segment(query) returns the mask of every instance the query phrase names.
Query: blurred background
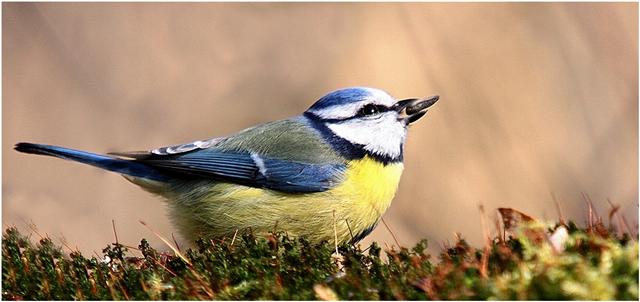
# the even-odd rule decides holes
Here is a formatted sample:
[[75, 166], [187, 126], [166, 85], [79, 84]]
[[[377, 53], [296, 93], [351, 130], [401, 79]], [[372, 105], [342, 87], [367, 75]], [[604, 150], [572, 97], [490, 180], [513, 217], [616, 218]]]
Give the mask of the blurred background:
[[[484, 205], [488, 219], [494, 219], [496, 207], [511, 207], [538, 218], [557, 220], [556, 197], [565, 217], [584, 224], [587, 216], [586, 193], [599, 213], [606, 217], [610, 202], [623, 206], [620, 211], [637, 230], [638, 215], [638, 3], [489, 3], [467, 4], [414, 3], [410, 4], [284, 3], [111, 4], [103, 3], [3, 3], [2, 210], [3, 227], [14, 225], [30, 233], [31, 222], [39, 231], [91, 255], [113, 241], [112, 219], [116, 225], [119, 242], [136, 246], [144, 236], [160, 249], [165, 246], [137, 221], [142, 220], [168, 239], [175, 231], [168, 220], [164, 203], [115, 174], [57, 159], [19, 154], [11, 149], [19, 141], [54, 144], [92, 151], [141, 150], [229, 134], [255, 124], [299, 114], [327, 92], [352, 85], [378, 87], [401, 99], [439, 94], [442, 100], [418, 123], [411, 128], [405, 151], [405, 170], [396, 198], [384, 218], [402, 245], [410, 245], [425, 237], [436, 252], [445, 242], [453, 242], [455, 231], [478, 245], [482, 235], [479, 205]], [[394, 244], [389, 231], [381, 224], [363, 243], [374, 240]]]

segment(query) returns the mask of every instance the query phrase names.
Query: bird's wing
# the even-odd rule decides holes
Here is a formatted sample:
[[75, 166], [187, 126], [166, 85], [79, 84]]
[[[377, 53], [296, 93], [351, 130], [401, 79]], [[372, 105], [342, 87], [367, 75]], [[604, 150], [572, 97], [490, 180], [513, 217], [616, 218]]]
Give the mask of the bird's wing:
[[270, 123], [245, 130], [232, 136], [155, 149], [149, 152], [110, 153], [116, 155], [131, 158], [136, 161], [178, 177], [187, 177], [206, 178], [241, 184], [254, 187], [261, 187], [289, 193], [304, 192], [322, 192], [339, 184], [346, 168], [345, 162], [333, 152], [313, 129], [301, 125], [299, 120], [285, 120]]
[[266, 158], [252, 152], [238, 152], [220, 151], [215, 150], [203, 150], [192, 152], [177, 156], [156, 156], [145, 159], [140, 159], [136, 161], [175, 175], [190, 176], [200, 178], [207, 178], [236, 183], [254, 187], [262, 187], [285, 192], [316, 192], [328, 190], [337, 183], [344, 170], [344, 166], [340, 164], [312, 164], [278, 159]]

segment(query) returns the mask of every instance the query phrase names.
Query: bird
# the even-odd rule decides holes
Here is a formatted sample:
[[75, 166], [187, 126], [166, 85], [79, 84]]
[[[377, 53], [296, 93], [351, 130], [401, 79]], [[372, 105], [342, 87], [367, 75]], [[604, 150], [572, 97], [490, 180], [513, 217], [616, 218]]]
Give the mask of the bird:
[[225, 137], [219, 137], [153, 149], [149, 151], [117, 152], [99, 154], [57, 146], [22, 142], [15, 145], [15, 150], [25, 153], [50, 156], [77, 162], [121, 174], [129, 181], [145, 190], [161, 197], [166, 201], [168, 215], [183, 238], [193, 242], [201, 238], [219, 238], [243, 232], [265, 233], [283, 231], [292, 236], [304, 236], [312, 242], [333, 241], [337, 244], [358, 242], [372, 232], [391, 203], [397, 190], [403, 169], [403, 150], [409, 126], [424, 116], [429, 108], [438, 101], [439, 96], [397, 100], [383, 90], [366, 87], [351, 87], [333, 91], [322, 97], [300, 115], [254, 126]]

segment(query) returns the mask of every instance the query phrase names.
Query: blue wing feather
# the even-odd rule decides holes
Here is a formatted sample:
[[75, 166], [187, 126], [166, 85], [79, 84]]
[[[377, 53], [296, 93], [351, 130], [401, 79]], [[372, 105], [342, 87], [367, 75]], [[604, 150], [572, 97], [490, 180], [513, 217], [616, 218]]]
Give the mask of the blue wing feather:
[[258, 155], [243, 151], [221, 151], [213, 149], [203, 149], [177, 155], [153, 155], [146, 158], [140, 158], [136, 161], [168, 173], [187, 175], [233, 182], [254, 187], [262, 187], [280, 191], [295, 193], [302, 192], [318, 192], [328, 190], [338, 183], [345, 169], [344, 164], [314, 164], [269, 158], [259, 158], [259, 163], [255, 161]]
[[345, 169], [345, 166], [341, 164], [308, 164], [279, 160], [270, 159], [264, 160], [265, 170], [266, 186], [276, 188], [277, 190], [290, 191], [307, 192], [324, 191], [329, 189], [336, 185], [340, 180]]

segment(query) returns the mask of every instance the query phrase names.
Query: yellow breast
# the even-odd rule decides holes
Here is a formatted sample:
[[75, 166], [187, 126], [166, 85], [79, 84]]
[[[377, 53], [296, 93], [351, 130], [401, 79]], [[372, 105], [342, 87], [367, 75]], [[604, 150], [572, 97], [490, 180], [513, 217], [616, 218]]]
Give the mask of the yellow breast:
[[385, 165], [369, 157], [350, 162], [343, 184], [330, 191], [332, 195], [340, 199], [338, 212], [341, 220], [337, 222], [339, 236], [344, 240], [367, 233], [374, 226], [390, 205], [396, 192], [403, 169], [403, 163], [395, 163]]
[[380, 213], [384, 213], [390, 204], [396, 192], [403, 169], [403, 163], [395, 163], [385, 165], [367, 156], [362, 159], [353, 161], [349, 165], [344, 182], [334, 189], [333, 193], [346, 196], [354, 208], [366, 212], [372, 210]]

